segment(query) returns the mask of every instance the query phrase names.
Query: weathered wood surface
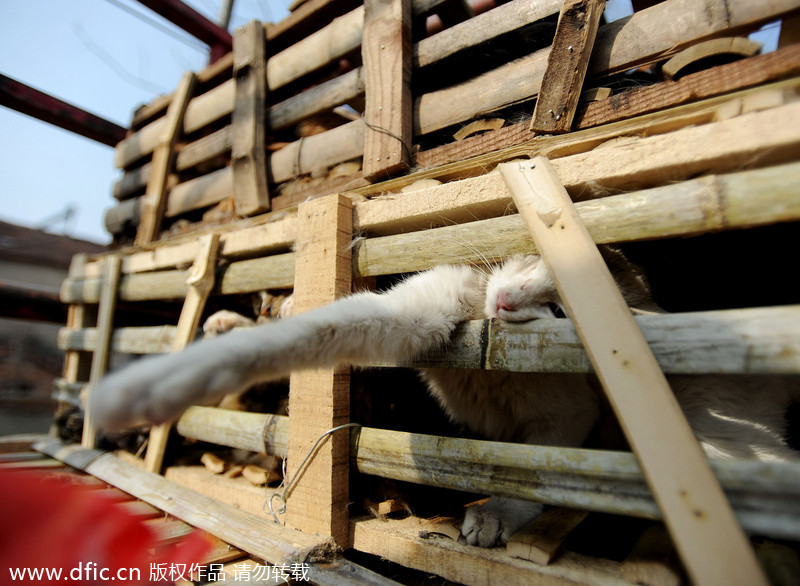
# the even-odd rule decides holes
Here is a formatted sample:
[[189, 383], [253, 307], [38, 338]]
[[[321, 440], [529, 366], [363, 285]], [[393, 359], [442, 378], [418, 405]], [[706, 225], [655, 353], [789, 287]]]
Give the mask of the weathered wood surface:
[[766, 578], [711, 469], [703, 452], [641, 331], [632, 316], [611, 274], [553, 167], [544, 156], [528, 162], [506, 163], [500, 166], [501, 173], [552, 277], [629, 442], [638, 459], [689, 575], [697, 584], [767, 584]]
[[[543, 137], [471, 162], [456, 163], [383, 183], [373, 188], [354, 192], [368, 194], [371, 190], [398, 191], [409, 182], [431, 175], [444, 179], [482, 174], [500, 161], [543, 153], [552, 158], [587, 151], [617, 136], [645, 134], [665, 135], [660, 138], [653, 136], [635, 145], [660, 145], [638, 165], [663, 170], [653, 174], [654, 179], [664, 176], [663, 168], [668, 170], [668, 182], [686, 179], [693, 174], [724, 171], [728, 160], [744, 166], [764, 158], [764, 152], [779, 159], [787, 157], [797, 143], [793, 125], [798, 116], [795, 108], [787, 107], [740, 119], [724, 120], [732, 115], [765, 108], [763, 97], [768, 93], [774, 100], [796, 85], [789, 80], [761, 90], [748, 91], [731, 97], [715, 98], [708, 103], [681, 107], [679, 116], [671, 112], [650, 114], [635, 120], [620, 122], [563, 136]], [[487, 197], [487, 188], [454, 182], [438, 188], [435, 199], [426, 191], [423, 205], [418, 209], [408, 203], [414, 199], [409, 195], [356, 204], [356, 221], [360, 228], [378, 234], [436, 226], [445, 218], [450, 222], [503, 214], [509, 200], [505, 196], [498, 198]], [[253, 252], [270, 250], [290, 244], [294, 228], [291, 217], [273, 223], [268, 215], [258, 223], [257, 233], [233, 231], [242, 236], [238, 244], [225, 244], [236, 236], [223, 234], [223, 254], [234, 256], [247, 248], [241, 242], [264, 242], [263, 247], [251, 246]], [[618, 160], [606, 162], [591, 168], [584, 180], [568, 187], [577, 198], [599, 185], [624, 189], [632, 188], [608, 177], [621, 169]], [[154, 251], [130, 255], [133, 270], [141, 270], [154, 258], [170, 253], [178, 244]], [[657, 148], [668, 148], [669, 137], [675, 137], [684, 147], [657, 154]], [[693, 124], [702, 124], [720, 117], [720, 122], [667, 134], [671, 130]], [[383, 206], [398, 212], [366, 214], [366, 210]], [[567, 157], [554, 162], [561, 174], [572, 159]], [[190, 262], [194, 255], [188, 250], [192, 244], [184, 244], [183, 262]], [[87, 276], [100, 274], [95, 261], [87, 265]], [[590, 162], [600, 154], [589, 151], [586, 156]], [[165, 261], [151, 268], [169, 266]], [[124, 271], [129, 272], [127, 256]], [[648, 170], [642, 170], [641, 176], [647, 176]], [[626, 156], [632, 150], [629, 143]], [[673, 166], [671, 156], [676, 157]]]
[[[174, 352], [180, 351], [193, 341], [198, 330], [207, 299], [214, 285], [219, 243], [219, 234], [212, 233], [204, 236], [199, 241], [200, 247], [196, 258], [186, 280], [187, 291], [183, 306], [175, 332], [171, 349]], [[145, 469], [154, 473], [159, 473], [162, 467], [170, 432], [172, 426], [170, 422], [151, 427], [145, 459]]]
[[[284, 497], [286, 504], [286, 523], [302, 531], [330, 536], [343, 548], [348, 542], [349, 458], [349, 437], [347, 432], [334, 433], [317, 446], [312, 458], [305, 459], [320, 437], [333, 428], [350, 422], [350, 368], [294, 372], [290, 378], [289, 410], [294, 416], [290, 419], [287, 478], [296, 480]], [[353, 234], [352, 202], [344, 196], [337, 195], [306, 202], [299, 207], [293, 311], [298, 314], [326, 304], [350, 293], [352, 284], [351, 252], [350, 245]]]
[[196, 83], [196, 78], [194, 72], [188, 72], [183, 75], [180, 84], [163, 120], [163, 128], [158, 137], [151, 164], [151, 171], [147, 180], [147, 188], [142, 204], [136, 236], [136, 245], [144, 245], [158, 239], [167, 204], [169, 176], [172, 170], [175, 157], [175, 148], [183, 126], [183, 118]]
[[[774, 52], [688, 75], [676, 81], [667, 81], [647, 87], [630, 90], [613, 96], [609, 99], [591, 103], [580, 109], [573, 130], [585, 129], [709, 98], [791, 76], [800, 73], [800, 46], [793, 46]], [[528, 122], [521, 122], [481, 136], [447, 144], [420, 152], [415, 159], [417, 166], [422, 168], [435, 167], [481, 155], [532, 140]], [[706, 101], [696, 106], [703, 107], [711, 103]], [[695, 107], [690, 105], [683, 109]]]
[[[121, 274], [121, 257], [115, 254], [106, 257], [103, 264], [103, 275], [100, 281], [100, 289], [98, 302], [97, 333], [97, 342], [92, 356], [89, 380], [90, 386], [89, 393], [93, 392], [93, 388], [98, 384], [106, 372], [111, 354], [110, 341], [113, 328], [115, 310], [119, 295], [119, 285]], [[82, 436], [82, 446], [86, 448], [95, 448], [97, 436], [97, 430], [93, 423], [91, 410], [87, 408], [85, 412]]]
[[478, 586], [489, 586], [497, 584], [512, 586], [526, 586], [532, 584], [547, 586], [563, 585], [620, 586], [628, 584], [620, 574], [619, 563], [598, 558], [591, 558], [568, 552], [556, 563], [549, 566], [539, 566], [528, 561], [509, 557], [503, 548], [479, 548], [468, 546], [446, 538], [420, 539], [419, 533], [429, 528], [423, 520], [411, 517], [400, 521], [373, 519], [362, 519], [354, 521], [352, 531], [352, 547], [394, 562], [442, 577], [453, 582]]
[[[589, 511], [601, 511], [657, 520], [662, 516], [646, 485], [635, 456], [631, 453], [549, 447], [441, 437], [369, 428], [351, 430], [351, 463], [360, 473], [476, 493], [526, 499]], [[711, 460], [711, 466], [735, 509], [739, 520], [748, 531], [795, 540], [800, 534], [800, 467], [796, 463], [762, 462], [754, 460], [722, 461]], [[228, 437], [235, 441], [234, 447], [262, 452], [266, 443], [268, 453], [283, 457], [287, 454], [289, 418], [284, 416], [247, 414], [235, 411], [217, 414], [218, 409], [192, 406], [179, 421], [178, 428], [189, 438], [214, 441]], [[241, 417], [242, 425], [256, 432], [248, 436], [230, 435], [221, 428], [237, 424]], [[256, 417], [261, 417], [263, 432], [258, 432]]]
[[[730, 34], [742, 28], [754, 28], [798, 7], [796, 0], [754, 7], [751, 3], [741, 0], [726, 3], [720, 0], [669, 0], [632, 16], [599, 28], [588, 73], [591, 77], [624, 70], [662, 59], [703, 38], [724, 32]], [[536, 96], [540, 87], [550, 49], [547, 48], [454, 86], [425, 94], [415, 101], [415, 134], [425, 134], [518, 102]]]
[[587, 512], [563, 508], [558, 508], [545, 511], [519, 531], [510, 537], [506, 547], [509, 555], [532, 561], [540, 565], [549, 565], [563, 550], [565, 542], [569, 536], [587, 516]]
[[[795, 174], [800, 168], [792, 164], [757, 171], [698, 179], [688, 182], [577, 203], [579, 213], [598, 244], [602, 244], [701, 234], [739, 227], [751, 227], [798, 219], [800, 213]], [[370, 238], [359, 243], [354, 262], [357, 277], [400, 273], [412, 270], [423, 270], [442, 263], [481, 263], [519, 253], [535, 254], [537, 250], [529, 240], [520, 240], [525, 234], [521, 220], [516, 214], [412, 233]], [[493, 193], [480, 178], [462, 181], [461, 189], [483, 189], [485, 193]], [[486, 175], [486, 183], [499, 180], [496, 175]]]
[[366, 96], [364, 117], [366, 125], [363, 162], [362, 167], [364, 177], [371, 180], [389, 177], [411, 167], [411, 148], [413, 141], [412, 123], [411, 62], [411, 0], [365, 0], [364, 29], [363, 33], [362, 56]]
[[[631, 193], [577, 203], [578, 211], [598, 244], [706, 233], [721, 230], [756, 226], [800, 219], [800, 164], [792, 163], [764, 169], [704, 178]], [[372, 238], [360, 242], [355, 251], [354, 266], [355, 276], [371, 276], [421, 270], [446, 262], [463, 263], [483, 263], [487, 257], [498, 258], [517, 253], [536, 253], [535, 248], [526, 240], [519, 239], [526, 234], [518, 216], [505, 216], [417, 232]], [[451, 220], [467, 220], [469, 215], [490, 208], [499, 216], [508, 208], [509, 196], [497, 173], [437, 187], [437, 200], [452, 203], [460, 196], [479, 195], [471, 205], [463, 207], [458, 218], [454, 210], [430, 208], [431, 194], [426, 190], [405, 194], [400, 205], [398, 200], [377, 200], [356, 205], [356, 227], [366, 232], [405, 218], [400, 224], [411, 230], [423, 228], [442, 217]], [[291, 288], [293, 284], [294, 252], [230, 263], [218, 277], [217, 293], [249, 292], [272, 288]], [[126, 275], [121, 278], [120, 295], [125, 301], [183, 297], [185, 273], [179, 269]], [[62, 284], [61, 297], [65, 303], [96, 303], [99, 298], [100, 279], [90, 274], [88, 278], [71, 277]], [[620, 160], [612, 156], [606, 159], [609, 171], [616, 173]], [[565, 176], [571, 167], [559, 165], [570, 157], [552, 162]], [[583, 170], [591, 174], [598, 168], [584, 165]], [[374, 205], [376, 214], [366, 213]], [[691, 155], [693, 149], [686, 148], [686, 154]]]
[[[595, 55], [591, 61], [589, 75], [600, 75], [610, 70], [622, 70], [667, 56], [704, 37], [725, 32], [730, 34], [742, 29], [753, 29], [798, 7], [796, 0], [777, 0], [768, 6], [755, 8], [743, 0], [725, 5], [721, 0], [670, 0], [633, 16], [601, 27], [597, 38]], [[415, 101], [415, 133], [424, 134], [470, 118], [479, 112], [486, 112], [533, 97], [537, 94], [549, 51], [546, 49], [461, 84], [422, 96]], [[158, 120], [118, 145], [115, 164], [122, 169], [151, 151], [158, 131], [149, 127], [161, 124]], [[364, 150], [353, 156], [349, 150], [341, 154], [327, 153], [326, 160], [329, 165], [360, 156]], [[233, 108], [233, 82], [225, 82], [230, 86], [225, 97], [213, 98], [227, 105], [228, 114]], [[187, 119], [208, 108], [194, 105], [202, 96], [188, 105]], [[327, 150], [336, 149], [343, 139], [340, 134], [327, 140]], [[298, 174], [308, 173], [316, 163], [298, 167]], [[349, 126], [351, 132], [363, 133], [363, 127]], [[218, 119], [224, 113], [213, 113], [211, 119]], [[273, 168], [276, 183], [282, 181], [278, 176]], [[673, 23], [668, 27], [661, 26], [665, 22]], [[450, 34], [447, 29], [439, 35]], [[731, 14], [727, 18], [726, 5]]]
[[590, 59], [599, 23], [605, 7], [605, 0], [568, 0], [563, 3], [554, 40], [548, 58], [547, 67], [543, 75], [531, 124], [530, 129], [537, 132], [553, 134], [567, 132], [571, 129]]
[[266, 78], [266, 51], [263, 27], [259, 21], [252, 21], [234, 32], [234, 76], [236, 87], [236, 96], [231, 126], [233, 134], [231, 152], [232, 162], [234, 207], [237, 215], [249, 215], [269, 210], [270, 204], [267, 157], [265, 146], [268, 134], [266, 108], [267, 93]]
[[[662, 108], [671, 102], [681, 103], [707, 94], [712, 95], [725, 92], [743, 86], [754, 85], [775, 77], [790, 75], [800, 69], [800, 48], [795, 47], [778, 54], [761, 55], [756, 62], [746, 61], [689, 76], [691, 80], [662, 84], [613, 97], [590, 107], [579, 118], [578, 127], [587, 128]], [[270, 171], [275, 182], [282, 182], [320, 166], [328, 167], [342, 161], [360, 157], [363, 152], [364, 128], [362, 121], [354, 121], [328, 132], [295, 142], [273, 154], [270, 160]], [[165, 213], [170, 216], [218, 202], [232, 194], [232, 177], [229, 169], [222, 169], [211, 174], [176, 186], [170, 195], [174, 202]], [[531, 139], [527, 124], [523, 123], [502, 129], [477, 143], [474, 139], [426, 151], [417, 155], [417, 164], [424, 167], [487, 152], [508, 144], [521, 143]], [[136, 211], [129, 206], [110, 210], [107, 225], [112, 232], [116, 224], [135, 216]], [[686, 106], [684, 115], [728, 99], [724, 98], [712, 102]], [[461, 163], [464, 168], [480, 168], [476, 161]], [[126, 180], [126, 190], [133, 190], [136, 186]], [[574, 133], [563, 138], [578, 140]], [[555, 137], [542, 137], [545, 141]], [[148, 176], [143, 170], [142, 178]]]
[[330, 557], [334, 550], [329, 540], [295, 531], [267, 520], [257, 518], [231, 506], [180, 486], [164, 478], [123, 462], [111, 454], [64, 444], [59, 440], [50, 440], [36, 445], [37, 450], [79, 469], [122, 490], [195, 527], [202, 529], [247, 552], [275, 564], [298, 563], [308, 560], [310, 556]]
[[[800, 306], [777, 307], [639, 316], [635, 317], [664, 372], [674, 374], [800, 374], [800, 334], [795, 326], [800, 318]], [[486, 320], [466, 322], [458, 327], [448, 348], [403, 365], [409, 367], [447, 367], [529, 372], [592, 372], [592, 366], [570, 321], [553, 319], [517, 324]], [[175, 327], [160, 326], [149, 328], [121, 328], [114, 331], [110, 348], [115, 352], [145, 354], [169, 351]], [[93, 327], [77, 331], [63, 328], [58, 336], [60, 349], [75, 351], [92, 351], [95, 347], [96, 331]], [[392, 366], [384, 363], [371, 366]]]

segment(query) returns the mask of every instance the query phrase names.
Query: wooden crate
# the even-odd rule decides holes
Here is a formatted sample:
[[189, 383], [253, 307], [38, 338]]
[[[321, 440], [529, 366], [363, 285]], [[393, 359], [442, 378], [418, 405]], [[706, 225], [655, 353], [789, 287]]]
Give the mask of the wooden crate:
[[[690, 262], [718, 254], [790, 246], [800, 213], [800, 77], [800, 46], [794, 45], [579, 104], [569, 132], [532, 134], [530, 126], [551, 53], [549, 46], [517, 59], [495, 56], [491, 67], [439, 88], [430, 75], [477, 48], [495, 49], [516, 35], [546, 30], [552, 40], [561, 3], [512, 1], [423, 40], [408, 34], [409, 23], [446, 3], [419, 0], [365, 4], [283, 46], [276, 40], [303, 19], [275, 28], [252, 24], [236, 34], [234, 54], [211, 69], [184, 78], [178, 92], [137, 112], [130, 137], [117, 148], [117, 164], [126, 172], [114, 190], [120, 201], [108, 226], [122, 241], [125, 224], [141, 245], [75, 261], [61, 292], [71, 317], [58, 342], [68, 354], [59, 396], [73, 401], [85, 383], [102, 377], [109, 355], [167, 352], [191, 340], [205, 305], [264, 290], [293, 290], [298, 304], [308, 309], [350, 292], [354, 282], [426, 269], [444, 262], [480, 263], [538, 250], [497, 165], [547, 156], [594, 243], [620, 243], [652, 262], [675, 313], [636, 319], [664, 373], [799, 374], [800, 314], [781, 274], [782, 258], [766, 262], [766, 287], [737, 282], [737, 294], [689, 298], [670, 280], [669, 259], [678, 256], [694, 267], [692, 288], [701, 282], [703, 266]], [[228, 526], [216, 515], [202, 517], [190, 492], [174, 497], [192, 510], [185, 519], [256, 557], [278, 564], [337, 546], [379, 557], [460, 583], [529, 582], [602, 584], [679, 583], [686, 578], [670, 558], [671, 545], [650, 528], [625, 560], [571, 549], [545, 566], [512, 557], [503, 550], [478, 550], [442, 537], [422, 519], [382, 520], [361, 518], [350, 510], [352, 472], [468, 492], [529, 498], [557, 506], [656, 521], [666, 518], [689, 575], [698, 582], [720, 568], [749, 581], [751, 551], [732, 560], [716, 554], [734, 538], [725, 534], [685, 554], [686, 529], [675, 528], [676, 507], [657, 507], [633, 455], [517, 445], [362, 428], [359, 432], [338, 430], [323, 444], [289, 498], [286, 523], [301, 530], [293, 543], [265, 510], [267, 493], [192, 465], [166, 468], [162, 479], [109, 456], [84, 469], [146, 501], [154, 486], [180, 484], [249, 513], [268, 546], [253, 545], [246, 520]], [[720, 3], [667, 0], [620, 22], [599, 25], [583, 87], [600, 87], [609, 74], [661, 63], [688, 47], [699, 53], [708, 38], [748, 32], [799, 8], [789, 1], [760, 6], [728, 1], [724, 18], [716, 18]], [[179, 436], [287, 458], [289, 479], [316, 439], [350, 420], [349, 369], [292, 375], [290, 417], [192, 407], [174, 426]], [[494, 322], [468, 322], [461, 327], [448, 351], [408, 366], [445, 366], [543, 372], [589, 372], [593, 367], [571, 322], [542, 320], [512, 330]], [[740, 524], [748, 532], [796, 541], [800, 536], [797, 465], [726, 461], [712, 467]], [[305, 118], [344, 104], [355, 104], [362, 117], [271, 151], [265, 146]], [[182, 314], [179, 323], [120, 328], [114, 316], [165, 301]], [[458, 140], [447, 138], [465, 122], [500, 111], [504, 126]], [[82, 449], [54, 444], [40, 448], [81, 468], [80, 454], [94, 446], [90, 432]], [[356, 175], [331, 178], [328, 167], [361, 159]], [[361, 66], [334, 77], [329, 64], [346, 57], [356, 66], [361, 45]], [[655, 457], [643, 465], [649, 482], [666, 474]], [[309, 58], [331, 37], [337, 41], [320, 63]], [[656, 562], [641, 552], [653, 540], [659, 543]], [[521, 104], [522, 121], [512, 122], [508, 109]], [[662, 449], [683, 454], [680, 442]], [[396, 62], [384, 63], [389, 48]]]

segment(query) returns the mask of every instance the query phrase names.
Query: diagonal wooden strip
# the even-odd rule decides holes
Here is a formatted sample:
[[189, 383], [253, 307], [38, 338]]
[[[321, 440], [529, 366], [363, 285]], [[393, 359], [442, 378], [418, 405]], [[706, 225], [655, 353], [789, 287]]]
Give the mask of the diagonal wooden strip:
[[[197, 257], [186, 280], [188, 290], [180, 316], [172, 347], [173, 352], [181, 350], [193, 340], [198, 329], [200, 318], [204, 310], [207, 299], [214, 285], [216, 261], [220, 239], [218, 233], [212, 233], [204, 236], [201, 240]], [[145, 460], [145, 468], [150, 472], [159, 473], [162, 466], [167, 443], [172, 424], [166, 423], [151, 428]]]
[[563, 301], [640, 464], [648, 484], [660, 508], [691, 578], [698, 584], [754, 585], [767, 583], [754, 554], [668, 384], [612, 277], [554, 169], [544, 156], [529, 161], [501, 164], [500, 171], [548, 267]]
[[140, 223], [138, 227], [135, 243], [142, 246], [158, 238], [167, 203], [167, 192], [169, 175], [173, 165], [175, 154], [175, 146], [182, 129], [184, 115], [194, 89], [196, 77], [193, 72], [189, 71], [184, 74], [175, 93], [175, 97], [169, 106], [158, 144], [154, 150], [151, 171], [143, 201]]
[[561, 133], [570, 131], [588, 67], [594, 42], [606, 0], [565, 0], [562, 7], [554, 40], [548, 59], [532, 120], [530, 130], [543, 133]]
[[[118, 295], [122, 261], [118, 253], [105, 258], [100, 298], [98, 308], [97, 335], [97, 341], [91, 364], [89, 393], [93, 392], [92, 388], [104, 375], [108, 367], [110, 352], [110, 345], [114, 316]], [[82, 435], [82, 446], [86, 448], [95, 448], [97, 431], [92, 421], [91, 413], [87, 400]]]

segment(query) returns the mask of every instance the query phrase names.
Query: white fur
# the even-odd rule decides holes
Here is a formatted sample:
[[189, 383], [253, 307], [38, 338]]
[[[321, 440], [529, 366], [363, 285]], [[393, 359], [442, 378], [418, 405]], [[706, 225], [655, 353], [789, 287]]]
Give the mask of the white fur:
[[[337, 363], [404, 362], [446, 345], [455, 326], [461, 321], [488, 317], [516, 321], [552, 316], [561, 302], [545, 266], [537, 256], [519, 256], [508, 260], [488, 277], [478, 270], [460, 266], [442, 266], [414, 275], [384, 294], [360, 293], [308, 313], [190, 345], [184, 352], [146, 359], [107, 377], [90, 396], [94, 418], [101, 427], [118, 427], [173, 419], [192, 403], [209, 404], [258, 382], [287, 376], [292, 370], [332, 366]], [[579, 446], [584, 442], [598, 418], [601, 403], [589, 375], [514, 373], [450, 369], [423, 369], [421, 373], [430, 390], [452, 418], [491, 439], [562, 446]], [[702, 377], [673, 377], [673, 389], [708, 456], [720, 458], [744, 457], [765, 460], [795, 460], [796, 454], [785, 443], [785, 413], [794, 392], [772, 378], [750, 379], [708, 376]], [[508, 499], [491, 499], [485, 507], [470, 507], [462, 530], [468, 542], [486, 546], [505, 542], [510, 534], [541, 512], [541, 505]], [[625, 267], [615, 266], [615, 275], [630, 303], [652, 305], [642, 280]]]

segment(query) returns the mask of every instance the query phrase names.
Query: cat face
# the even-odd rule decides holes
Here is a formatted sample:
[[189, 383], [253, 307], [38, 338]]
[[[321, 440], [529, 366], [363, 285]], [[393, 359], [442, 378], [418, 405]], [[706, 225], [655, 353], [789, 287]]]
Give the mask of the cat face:
[[520, 322], [540, 318], [567, 317], [555, 286], [544, 263], [538, 255], [519, 255], [510, 258], [501, 265], [494, 269], [487, 282], [484, 313], [490, 318], [497, 318], [511, 322]]

